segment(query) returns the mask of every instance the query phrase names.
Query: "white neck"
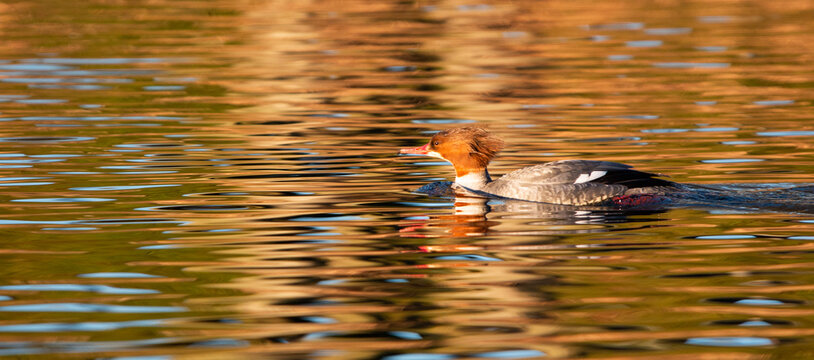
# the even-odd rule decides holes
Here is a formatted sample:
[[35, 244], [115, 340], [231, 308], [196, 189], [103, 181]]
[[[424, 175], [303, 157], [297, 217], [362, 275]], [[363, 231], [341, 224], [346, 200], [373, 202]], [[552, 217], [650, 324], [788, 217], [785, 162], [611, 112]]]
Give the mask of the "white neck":
[[456, 177], [455, 183], [469, 189], [474, 190], [480, 190], [484, 188], [488, 183], [492, 181], [487, 171], [484, 167], [483, 171], [477, 172], [470, 172], [465, 175]]

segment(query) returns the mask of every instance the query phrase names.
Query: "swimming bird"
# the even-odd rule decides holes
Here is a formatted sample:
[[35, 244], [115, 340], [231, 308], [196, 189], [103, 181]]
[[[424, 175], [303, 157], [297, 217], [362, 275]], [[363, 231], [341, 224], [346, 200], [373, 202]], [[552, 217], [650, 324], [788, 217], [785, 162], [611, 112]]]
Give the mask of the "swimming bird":
[[561, 160], [530, 166], [510, 172], [495, 180], [490, 177], [487, 166], [503, 147], [505, 142], [481, 127], [462, 127], [444, 130], [435, 134], [427, 144], [419, 147], [400, 149], [401, 154], [425, 155], [446, 160], [454, 166], [456, 176], [453, 187], [482, 197], [494, 197], [564, 205], [636, 205], [649, 202], [662, 195], [679, 190], [677, 183], [657, 178], [664, 175], [635, 170], [629, 165], [614, 162], [587, 160]]

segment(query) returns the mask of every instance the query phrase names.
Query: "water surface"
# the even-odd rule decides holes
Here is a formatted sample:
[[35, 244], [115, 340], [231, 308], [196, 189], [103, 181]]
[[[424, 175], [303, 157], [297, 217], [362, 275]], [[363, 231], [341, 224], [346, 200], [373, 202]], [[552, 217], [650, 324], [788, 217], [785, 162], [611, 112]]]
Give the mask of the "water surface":
[[[811, 105], [811, 4], [803, 1], [742, 3], [737, 2], [565, 1], [462, 2], [330, 1], [275, 3], [210, 1], [137, 3], [22, 1], [3, 4], [0, 55], [0, 259], [0, 356], [31, 359], [252, 359], [378, 359], [395, 360], [563, 358], [811, 358], [814, 216], [804, 208], [761, 208], [762, 193], [782, 194], [784, 200], [809, 196], [814, 170]], [[439, 129], [466, 124], [488, 127], [508, 143], [490, 170], [495, 175], [538, 162], [575, 158], [618, 161], [670, 176], [671, 180], [754, 194], [755, 202], [709, 203], [632, 211], [560, 208], [533, 204], [431, 196], [414, 192], [419, 186], [453, 177], [449, 166], [434, 159], [396, 155], [399, 147], [418, 146]]]

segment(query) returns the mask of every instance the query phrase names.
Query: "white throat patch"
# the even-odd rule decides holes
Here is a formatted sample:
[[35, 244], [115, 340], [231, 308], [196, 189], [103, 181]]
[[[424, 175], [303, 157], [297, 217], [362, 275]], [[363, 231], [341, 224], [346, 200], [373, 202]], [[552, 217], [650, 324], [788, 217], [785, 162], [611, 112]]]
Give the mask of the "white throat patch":
[[483, 188], [490, 180], [488, 174], [485, 170], [479, 173], [475, 172], [471, 172], [459, 177], [456, 177], [455, 182], [456, 183], [466, 188], [474, 190], [479, 190]]
[[440, 153], [433, 151], [429, 151], [425, 154], [428, 156], [429, 156], [441, 159], [448, 161], [448, 160], [444, 158], [444, 157], [440, 155]]

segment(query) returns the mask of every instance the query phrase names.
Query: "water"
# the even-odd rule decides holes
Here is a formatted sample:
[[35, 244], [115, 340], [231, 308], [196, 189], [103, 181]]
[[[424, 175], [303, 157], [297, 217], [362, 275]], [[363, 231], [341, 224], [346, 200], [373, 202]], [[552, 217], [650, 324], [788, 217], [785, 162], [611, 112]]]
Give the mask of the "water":
[[[814, 169], [811, 106], [811, 5], [807, 2], [709, 2], [564, 1], [462, 2], [332, 1], [272, 3], [211, 1], [137, 3], [25, 1], [3, 4], [0, 55], [0, 262], [0, 356], [30, 359], [385, 359], [390, 360], [572, 358], [812, 358], [811, 292], [814, 215], [794, 206], [794, 197], [809, 197]], [[395, 155], [400, 147], [421, 145], [434, 131], [461, 124], [484, 126], [506, 139], [506, 149], [490, 167], [493, 175], [538, 162], [570, 158], [614, 160], [668, 175], [674, 181], [745, 194], [736, 204], [723, 201], [633, 211], [572, 209], [419, 194], [419, 186], [452, 178], [451, 168], [434, 159]], [[792, 207], [761, 207], [766, 191]]]

